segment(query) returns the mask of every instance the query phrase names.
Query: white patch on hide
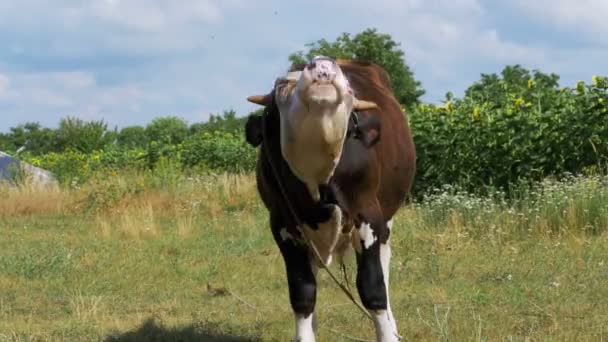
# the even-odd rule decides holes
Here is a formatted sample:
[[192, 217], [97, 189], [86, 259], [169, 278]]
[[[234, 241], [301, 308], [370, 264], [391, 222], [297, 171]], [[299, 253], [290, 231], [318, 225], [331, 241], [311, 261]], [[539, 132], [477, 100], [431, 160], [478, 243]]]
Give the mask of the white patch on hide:
[[397, 332], [396, 328], [394, 328], [394, 320], [391, 314], [386, 310], [369, 310], [373, 318], [376, 332], [376, 342], [396, 342], [400, 341], [400, 337]]
[[352, 245], [358, 253], [362, 253], [364, 247], [366, 249], [370, 248], [377, 239], [370, 225], [370, 224], [364, 222], [357, 228], [353, 230], [351, 237]]
[[365, 249], [369, 249], [377, 239], [369, 223], [363, 223], [359, 229], [359, 234], [360, 238], [363, 242], [363, 246]]
[[[305, 235], [308, 237], [315, 246], [319, 253], [323, 262], [327, 265], [331, 264], [333, 254], [342, 228], [342, 214], [340, 209], [335, 205], [330, 219], [326, 222], [318, 224], [318, 229], [313, 229], [306, 225], [303, 227]], [[317, 261], [313, 253], [313, 260]]]
[[383, 278], [385, 286], [387, 302], [387, 315], [392, 327], [392, 330], [396, 332], [397, 330], [396, 323], [391, 309], [389, 291], [389, 283], [391, 251], [391, 248], [387, 241], [387, 244], [380, 244], [380, 258], [383, 275]]
[[314, 314], [311, 314], [306, 317], [302, 316], [304, 315], [295, 314], [296, 332], [294, 339], [294, 341], [301, 342], [315, 342], [314, 323]]
[[386, 244], [380, 244], [380, 258], [383, 275], [383, 279], [385, 284], [387, 303], [387, 310], [386, 314], [391, 325], [392, 331], [397, 332], [397, 328], [391, 308], [390, 301], [389, 291], [390, 269], [391, 249], [390, 244], [390, 237], [392, 234], [393, 219], [387, 221], [386, 225], [389, 231], [389, 237]]

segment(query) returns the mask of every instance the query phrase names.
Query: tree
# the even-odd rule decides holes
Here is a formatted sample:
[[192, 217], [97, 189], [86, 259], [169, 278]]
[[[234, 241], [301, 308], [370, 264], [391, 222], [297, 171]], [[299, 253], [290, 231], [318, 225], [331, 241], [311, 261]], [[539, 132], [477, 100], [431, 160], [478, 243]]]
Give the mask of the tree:
[[402, 104], [409, 106], [418, 103], [420, 97], [426, 92], [421, 88], [421, 83], [414, 78], [414, 74], [405, 62], [404, 52], [399, 48], [400, 44], [394, 41], [390, 35], [378, 33], [376, 29], [369, 28], [353, 37], [349, 33], [344, 33], [333, 42], [323, 39], [307, 44], [308, 51], [299, 51], [289, 56], [289, 60], [293, 63], [304, 63], [317, 55], [321, 55], [333, 58], [361, 59], [371, 61], [383, 67], [390, 76], [395, 96]]
[[73, 117], [62, 118], [56, 133], [56, 143], [55, 150], [62, 151], [69, 148], [85, 153], [89, 153], [95, 150], [100, 150], [112, 143], [116, 137], [115, 131], [108, 130], [107, 125], [103, 120], [97, 121], [85, 121], [81, 119]]
[[153, 142], [154, 141], [162, 145], [174, 145], [183, 142], [188, 135], [188, 125], [186, 121], [180, 118], [173, 116], [163, 117], [154, 119], [151, 123], [147, 125], [145, 132], [149, 142]]
[[559, 76], [555, 74], [546, 74], [538, 70], [530, 71], [520, 65], [509, 65], [504, 67], [499, 76], [497, 73], [487, 74], [481, 74], [481, 79], [465, 90], [465, 98], [480, 103], [487, 103], [488, 108], [503, 108], [515, 101], [524, 101], [522, 104], [528, 103], [536, 105], [540, 104], [543, 109], [553, 105], [557, 98], [559, 87]]
[[196, 134], [204, 132], [221, 131], [235, 133], [239, 131], [244, 129], [245, 124], [247, 120], [247, 117], [237, 118], [235, 110], [228, 110], [230, 111], [225, 111], [220, 115], [214, 115], [212, 114], [207, 122], [197, 123], [190, 125], [190, 134]]
[[54, 146], [55, 134], [54, 130], [47, 128], [43, 128], [38, 122], [29, 122], [18, 126], [10, 128], [10, 132], [2, 135], [0, 149], [15, 152], [21, 148], [25, 148], [29, 152], [36, 155], [47, 153], [54, 150]]
[[147, 145], [148, 139], [145, 128], [141, 126], [129, 126], [121, 129], [117, 137], [117, 144], [122, 147], [131, 148], [143, 148]]
[[0, 133], [0, 151], [5, 151], [10, 150], [10, 139], [9, 134], [4, 133]]

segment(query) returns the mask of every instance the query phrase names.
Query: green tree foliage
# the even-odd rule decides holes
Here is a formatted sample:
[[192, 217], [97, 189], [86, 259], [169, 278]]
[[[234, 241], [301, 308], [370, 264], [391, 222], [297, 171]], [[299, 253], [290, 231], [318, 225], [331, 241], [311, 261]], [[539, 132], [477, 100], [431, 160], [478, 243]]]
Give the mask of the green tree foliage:
[[212, 114], [207, 122], [197, 123], [190, 125], [190, 134], [200, 134], [205, 132], [209, 132], [220, 131], [227, 132], [236, 133], [243, 130], [247, 119], [247, 117], [238, 118], [234, 110], [223, 111], [222, 115], [214, 115]]
[[184, 120], [175, 116], [169, 116], [167, 117], [162, 117], [154, 119], [151, 123], [146, 126], [145, 132], [149, 142], [155, 142], [162, 145], [169, 145], [178, 144], [184, 141], [188, 135], [189, 131], [187, 122]]
[[603, 77], [595, 77], [592, 84], [579, 83], [573, 88], [560, 88], [558, 84], [559, 76], [535, 71], [531, 72], [519, 66], [508, 66], [499, 74], [482, 75], [481, 79], [465, 91], [465, 97], [460, 99], [447, 96], [445, 106], [421, 105], [409, 115], [417, 150], [417, 176], [415, 185], [419, 193], [448, 184], [458, 184], [470, 191], [477, 191], [487, 186], [507, 189], [518, 182], [538, 180], [548, 176], [559, 176], [569, 173], [576, 174], [601, 171], [608, 165], [608, 124], [608, 80]]
[[390, 76], [394, 92], [398, 100], [404, 105], [408, 107], [419, 102], [419, 98], [425, 93], [419, 81], [415, 80], [413, 72], [406, 63], [404, 53], [400, 48], [400, 44], [395, 42], [389, 34], [381, 34], [375, 29], [368, 29], [352, 37], [349, 33], [344, 33], [332, 42], [323, 39], [307, 44], [308, 51], [299, 51], [289, 56], [289, 60], [293, 63], [303, 63], [318, 55], [334, 58], [359, 59], [371, 61], [383, 67]]
[[13, 150], [8, 147], [11, 145], [10, 140], [10, 135], [7, 133], [0, 133], [0, 151], [8, 151]]
[[107, 125], [103, 120], [97, 121], [85, 121], [81, 119], [73, 117], [62, 118], [56, 131], [55, 148], [56, 151], [63, 151], [68, 149], [72, 149], [80, 152], [89, 153], [95, 150], [101, 150], [106, 146], [114, 142], [117, 132], [108, 130]]
[[141, 126], [129, 126], [121, 129], [117, 136], [117, 142], [118, 146], [125, 148], [144, 148], [148, 143], [148, 137], [145, 128]]
[[50, 152], [54, 150], [54, 145], [56, 136], [56, 132], [54, 130], [47, 128], [43, 128], [39, 123], [31, 122], [19, 126], [10, 128], [10, 133], [0, 135], [0, 150], [8, 151], [13, 153], [22, 148], [31, 153], [38, 155]]
[[245, 172], [251, 172], [255, 167], [257, 154], [255, 149], [251, 148], [245, 141], [243, 134], [235, 135], [229, 132], [215, 131], [211, 133], [205, 132], [199, 135], [193, 135], [184, 142], [182, 150], [180, 154], [182, 165], [186, 167], [192, 167], [236, 173]]
[[502, 71], [500, 75], [494, 74], [481, 74], [481, 79], [468, 88], [465, 92], [465, 99], [487, 104], [488, 108], [499, 108], [504, 107], [517, 98], [527, 96], [534, 100], [535, 105], [539, 105], [538, 100], [543, 101], [539, 104], [543, 107], [549, 106], [556, 101], [556, 96], [559, 92], [559, 76], [555, 74], [545, 74], [538, 70], [530, 71], [518, 65], [506, 66]]

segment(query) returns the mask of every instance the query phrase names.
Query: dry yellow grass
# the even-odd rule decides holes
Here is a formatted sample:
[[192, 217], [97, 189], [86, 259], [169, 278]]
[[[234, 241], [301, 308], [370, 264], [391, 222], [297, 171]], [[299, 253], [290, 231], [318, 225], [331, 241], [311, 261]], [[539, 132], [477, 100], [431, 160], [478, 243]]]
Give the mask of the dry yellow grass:
[[74, 204], [74, 198], [72, 193], [61, 190], [58, 186], [53, 186], [43, 187], [31, 185], [24, 185], [17, 187], [0, 184], [0, 216], [17, 216], [50, 215], [58, 215], [66, 213], [74, 209], [70, 206]]

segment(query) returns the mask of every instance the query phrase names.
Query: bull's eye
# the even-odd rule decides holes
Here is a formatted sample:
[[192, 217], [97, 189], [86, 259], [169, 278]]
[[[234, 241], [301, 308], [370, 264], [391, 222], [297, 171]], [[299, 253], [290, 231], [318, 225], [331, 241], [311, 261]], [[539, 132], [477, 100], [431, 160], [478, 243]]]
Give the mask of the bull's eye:
[[277, 79], [275, 82], [275, 88], [278, 88], [284, 86], [287, 82], [287, 80], [285, 79]]
[[296, 82], [285, 79], [280, 79], [276, 81], [274, 90], [275, 92], [275, 98], [280, 102], [284, 102], [288, 99], [292, 92], [295, 87]]

